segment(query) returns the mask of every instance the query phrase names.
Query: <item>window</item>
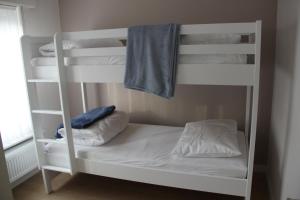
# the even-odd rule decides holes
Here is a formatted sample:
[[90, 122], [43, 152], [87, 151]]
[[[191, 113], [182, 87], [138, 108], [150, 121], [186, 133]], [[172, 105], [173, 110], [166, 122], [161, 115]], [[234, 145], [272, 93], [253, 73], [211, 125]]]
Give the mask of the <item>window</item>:
[[8, 148], [21, 142], [31, 137], [33, 133], [30, 116], [29, 104], [27, 96], [26, 85], [21, 53], [20, 42], [20, 37], [22, 33], [22, 28], [20, 24], [16, 7], [2, 6], [0, 4], [0, 95], [0, 130], [4, 148]]

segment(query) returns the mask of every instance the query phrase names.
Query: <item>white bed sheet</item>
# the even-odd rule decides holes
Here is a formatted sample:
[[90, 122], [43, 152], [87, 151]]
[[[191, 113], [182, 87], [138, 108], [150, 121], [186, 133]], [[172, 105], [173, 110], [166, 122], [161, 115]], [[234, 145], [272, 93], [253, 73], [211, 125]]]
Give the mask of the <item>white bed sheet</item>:
[[[247, 64], [247, 55], [180, 55], [179, 58], [179, 64]], [[79, 57], [65, 58], [64, 60], [66, 66], [71, 65], [122, 65], [126, 64], [126, 56], [104, 56], [102, 57]], [[33, 67], [42, 66], [56, 66], [56, 61], [55, 57], [36, 57], [31, 60], [31, 64]]]
[[[140, 124], [130, 124], [122, 133], [107, 144], [97, 147], [75, 146], [76, 157], [79, 158], [97, 161], [102, 161], [116, 164], [120, 164], [158, 169], [191, 174], [220, 176], [240, 178], [245, 178], [247, 173], [247, 152], [244, 133], [239, 132], [239, 142], [242, 152], [241, 156], [229, 158], [173, 158], [170, 153], [176, 144], [183, 130], [183, 127], [176, 127]], [[47, 146], [46, 150], [49, 164], [60, 166], [65, 166], [66, 162], [66, 150], [62, 145], [52, 144]]]

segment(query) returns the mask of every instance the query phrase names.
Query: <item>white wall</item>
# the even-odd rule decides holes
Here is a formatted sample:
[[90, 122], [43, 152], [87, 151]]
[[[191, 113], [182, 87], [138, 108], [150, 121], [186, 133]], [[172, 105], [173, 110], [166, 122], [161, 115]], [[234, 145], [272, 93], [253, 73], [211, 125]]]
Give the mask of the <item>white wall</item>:
[[58, 0], [36, 0], [36, 3], [34, 8], [23, 8], [23, 22], [24, 34], [30, 35], [43, 36], [47, 36], [52, 35], [56, 32], [61, 30], [60, 26], [60, 22], [59, 9]]
[[[60, 21], [59, 8], [59, 4], [58, 0], [36, 0], [34, 8], [23, 7], [22, 9], [23, 17], [23, 22], [24, 35], [43, 36], [53, 36], [54, 32], [58, 32], [61, 30]], [[51, 85], [51, 86], [43, 84], [39, 84], [37, 88], [38, 88], [38, 95], [40, 107], [46, 109], [59, 109], [60, 105], [58, 93], [58, 89], [57, 85]], [[49, 126], [56, 126], [54, 123]]]
[[271, 194], [275, 200], [286, 200], [287, 198], [300, 199], [300, 158], [299, 160], [300, 147], [299, 143], [300, 139], [300, 125], [299, 121], [300, 117], [300, 34], [300, 0], [278, 0], [276, 57], [274, 80], [273, 99], [271, 126], [271, 132], [269, 146], [269, 172], [268, 176]]

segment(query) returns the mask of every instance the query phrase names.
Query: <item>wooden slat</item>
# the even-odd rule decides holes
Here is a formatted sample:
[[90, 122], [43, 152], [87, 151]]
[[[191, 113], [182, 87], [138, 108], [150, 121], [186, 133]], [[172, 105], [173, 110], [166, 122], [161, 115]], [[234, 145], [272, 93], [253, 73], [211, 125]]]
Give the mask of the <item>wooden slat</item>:
[[47, 80], [51, 79], [54, 80], [52, 79], [58, 80], [58, 71], [56, 66], [40, 66], [36, 67], [32, 67], [32, 71], [33, 75], [35, 78], [36, 79], [49, 79]]
[[104, 48], [87, 48], [79, 49], [65, 50], [64, 52], [64, 56], [67, 57], [82, 57], [86, 56], [90, 57], [95, 56], [107, 56], [126, 55], [126, 47], [108, 47]]
[[50, 143], [61, 144], [65, 144], [65, 140], [59, 139], [50, 139], [45, 138], [41, 139], [37, 139], [37, 142], [42, 143]]
[[[255, 23], [223, 23], [221, 24], [201, 24], [183, 25], [181, 26], [181, 30], [180, 34], [186, 35], [195, 34], [205, 34], [210, 33], [227, 34], [231, 33], [246, 34], [255, 33]], [[126, 39], [127, 37], [127, 28], [121, 28], [117, 29], [94, 30], [90, 31], [70, 32], [67, 32], [63, 33], [63, 39], [73, 40], [88, 39], [104, 39], [111, 38]]]
[[63, 40], [64, 39], [71, 40], [75, 40], [94, 39], [103, 39], [112, 38], [125, 39], [127, 36], [127, 28], [120, 28], [118, 29], [109, 29], [95, 30], [89, 31], [71, 32], [66, 32], [62, 33]]
[[254, 73], [255, 65], [241, 65], [215, 64], [217, 65], [211, 64], [207, 65], [191, 64], [187, 64], [185, 65], [179, 65], [177, 72], [178, 72], [177, 79], [177, 84], [184, 84], [217, 85], [252, 85], [254, 78]]
[[28, 82], [31, 83], [57, 83], [58, 81], [59, 80], [51, 79], [29, 79]]
[[246, 34], [255, 33], [256, 27], [256, 23], [232, 23], [212, 24], [199, 24], [187, 25], [183, 25], [181, 28], [181, 34], [189, 35], [192, 34], [207, 34], [211, 33], [226, 34]]
[[180, 45], [179, 52], [179, 54], [185, 55], [194, 54], [254, 54], [255, 52], [255, 45], [251, 44], [208, 44], [204, 45]]
[[115, 178], [159, 185], [193, 190], [210, 192], [233, 195], [240, 196], [245, 196], [247, 181], [248, 180], [244, 179], [217, 176], [201, 175], [190, 174], [181, 172], [177, 172], [166, 170], [153, 169], [144, 167], [137, 167], [128, 165], [116, 164], [99, 161], [95, 161], [87, 159], [82, 159], [76, 158], [79, 167], [79, 171], [86, 173]]
[[71, 173], [71, 170], [68, 168], [61, 167], [55, 166], [45, 165], [41, 167], [44, 169], [54, 171], [62, 172], [67, 173]]
[[[179, 64], [178, 68], [177, 77], [178, 83], [183, 84], [210, 84], [213, 80], [214, 77], [219, 77], [218, 84], [222, 85], [223, 81], [221, 76], [224, 72], [224, 74], [231, 74], [232, 79], [228, 80], [230, 81], [225, 80], [224, 83], [236, 85], [240, 83], [243, 85], [253, 85], [253, 80], [249, 80], [254, 78], [253, 73], [255, 65], [245, 64], [246, 65], [240, 64], [198, 64]], [[68, 81], [81, 82], [102, 82], [100, 83], [109, 82], [123, 82], [125, 69], [124, 65], [75, 65], [66, 67], [67, 71]], [[36, 76], [44, 79], [51, 78], [55, 78], [56, 72], [52, 68], [40, 67], [35, 69]], [[201, 69], [197, 70], [190, 69], [186, 72], [179, 69], [184, 66], [188, 68], [189, 65], [191, 68], [195, 67], [200, 66]], [[191, 74], [195, 78], [191, 79], [187, 77], [187, 73]], [[203, 82], [210, 76], [208, 83]], [[238, 76], [234, 74], [244, 74]], [[197, 83], [193, 83], [196, 78]], [[202, 77], [207, 77], [204, 79], [200, 78]], [[230, 69], [230, 72], [225, 70]], [[200, 77], [196, 75], [201, 74]], [[217, 74], [212, 74], [214, 72]]]
[[[177, 84], [196, 84], [219, 85], [253, 85], [254, 77], [254, 71], [255, 67], [254, 65], [226, 64], [179, 64], [177, 74]], [[117, 82], [121, 83], [124, 81], [125, 65], [104, 65], [98, 66], [88, 65], [86, 66], [78, 65], [67, 67], [68, 81], [75, 82], [99, 82], [103, 83], [108, 82]]]
[[[180, 45], [179, 50], [179, 54], [181, 55], [200, 54], [254, 54], [255, 52], [255, 45], [253, 44], [207, 44], [203, 45]], [[86, 57], [99, 56], [125, 56], [126, 54], [126, 47], [108, 47], [104, 48], [87, 48], [79, 49], [65, 50], [64, 52], [64, 56], [69, 57], [83, 57], [88, 56]]]
[[32, 110], [32, 113], [38, 114], [42, 114], [57, 115], [62, 115], [62, 111], [58, 110]]

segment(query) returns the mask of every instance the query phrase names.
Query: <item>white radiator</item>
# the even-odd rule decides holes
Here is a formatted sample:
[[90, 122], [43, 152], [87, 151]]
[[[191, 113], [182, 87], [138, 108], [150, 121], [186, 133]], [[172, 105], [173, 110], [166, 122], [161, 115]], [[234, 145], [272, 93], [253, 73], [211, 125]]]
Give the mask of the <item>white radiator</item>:
[[38, 166], [37, 161], [35, 148], [34, 143], [33, 141], [29, 141], [12, 148], [5, 151], [5, 156], [7, 164], [8, 171], [9, 177], [9, 182], [16, 186], [15, 182], [19, 182], [19, 180], [27, 176], [37, 169]]

